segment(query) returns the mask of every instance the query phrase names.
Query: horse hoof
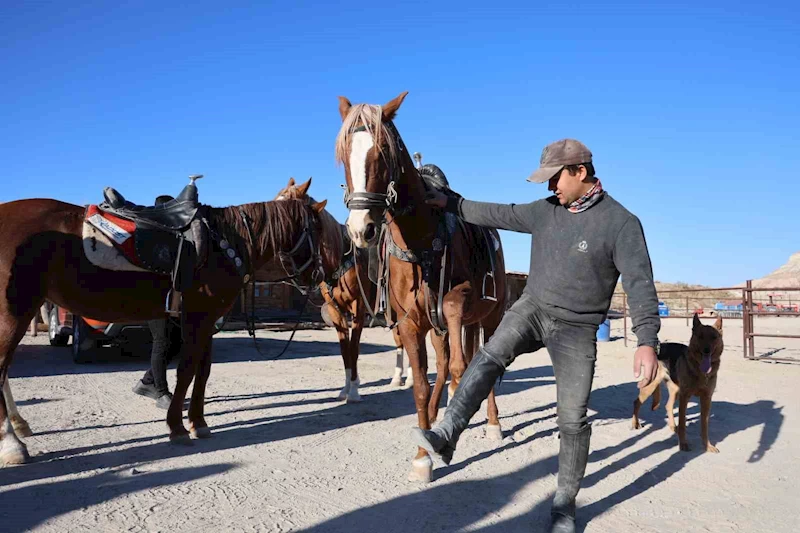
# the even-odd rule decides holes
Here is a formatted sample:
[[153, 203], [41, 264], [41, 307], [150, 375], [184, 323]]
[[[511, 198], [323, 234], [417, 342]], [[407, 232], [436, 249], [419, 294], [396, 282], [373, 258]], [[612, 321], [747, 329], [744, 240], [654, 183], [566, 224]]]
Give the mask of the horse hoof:
[[0, 454], [0, 464], [7, 465], [17, 465], [26, 463], [31, 459], [24, 444], [20, 444], [20, 446], [16, 446]]
[[407, 378], [402, 388], [404, 390], [412, 389], [413, 387], [413, 380], [409, 378]]
[[336, 399], [342, 401], [347, 400], [350, 391], [349, 387], [341, 390]]
[[189, 446], [193, 445], [189, 433], [182, 433], [180, 434], [170, 434], [169, 439], [170, 443], [176, 445]]
[[412, 468], [410, 474], [409, 472], [408, 480], [412, 482], [430, 483], [432, 480], [432, 461], [430, 457], [426, 456], [417, 459], [412, 460]]
[[11, 421], [14, 431], [18, 437], [29, 437], [33, 435], [29, 425], [25, 420], [18, 417], [11, 417]]
[[209, 427], [205, 426], [206, 427], [193, 428], [189, 431], [192, 438], [198, 439], [211, 438], [211, 432]]
[[500, 425], [487, 425], [486, 430], [486, 436], [489, 440], [496, 441], [502, 441], [503, 437], [502, 430]]
[[356, 395], [348, 395], [346, 401], [348, 404], [353, 403], [361, 403], [363, 400], [359, 393], [354, 394]]
[[393, 377], [390, 383], [391, 386], [396, 387], [400, 387], [403, 385], [402, 378], [397, 376], [396, 376], [394, 377]]

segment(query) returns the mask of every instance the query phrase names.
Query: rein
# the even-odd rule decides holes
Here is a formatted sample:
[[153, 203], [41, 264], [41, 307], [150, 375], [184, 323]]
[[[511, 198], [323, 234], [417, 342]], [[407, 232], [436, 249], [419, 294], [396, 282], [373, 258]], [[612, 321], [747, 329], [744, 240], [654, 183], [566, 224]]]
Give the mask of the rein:
[[[250, 315], [245, 315], [248, 333], [252, 338], [254, 347], [261, 356], [268, 360], [276, 360], [284, 355], [292, 342], [306, 308], [311, 295], [311, 291], [304, 291], [297, 283], [297, 278], [312, 264], [316, 262], [316, 267], [312, 275], [312, 281], [316, 283], [316, 279], [320, 276], [324, 278], [321, 255], [318, 244], [314, 242], [313, 233], [307, 219], [306, 225], [300, 238], [293, 248], [288, 252], [277, 252], [282, 267], [287, 276], [276, 282], [284, 282], [288, 281], [296, 287], [306, 298], [296, 319], [290, 337], [279, 354], [273, 357], [267, 357], [259, 348], [255, 333], [255, 273], [253, 262], [249, 262], [250, 274], [245, 276], [244, 280], [245, 284], [243, 288], [247, 289], [248, 277], [250, 282], [251, 306]], [[311, 257], [298, 269], [295, 262], [294, 257], [306, 241], [311, 249]], [[248, 240], [252, 251], [256, 245], [250, 219], [240, 206], [239, 212], [247, 231]], [[294, 272], [290, 273], [286, 266], [285, 259], [290, 262]]]

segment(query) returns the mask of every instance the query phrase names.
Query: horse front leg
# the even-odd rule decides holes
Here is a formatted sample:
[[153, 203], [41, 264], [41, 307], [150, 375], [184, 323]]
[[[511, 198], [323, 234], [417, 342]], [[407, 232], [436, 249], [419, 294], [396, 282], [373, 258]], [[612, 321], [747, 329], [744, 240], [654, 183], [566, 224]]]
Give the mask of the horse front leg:
[[349, 356], [351, 373], [350, 390], [347, 396], [347, 403], [357, 403], [362, 401], [359, 391], [360, 379], [358, 372], [358, 361], [360, 349], [360, 339], [364, 325], [365, 311], [361, 302], [357, 299], [351, 304], [352, 326], [350, 333], [349, 346]]
[[[418, 426], [422, 429], [427, 430], [431, 428], [427, 407], [430, 396], [430, 387], [427, 377], [427, 352], [425, 344], [425, 331], [419, 331], [418, 327], [407, 320], [399, 326], [401, 339], [409, 358], [409, 364], [415, 377], [413, 393], [416, 410], [418, 417]], [[411, 472], [408, 477], [409, 481], [430, 482], [432, 478], [433, 463], [430, 457], [424, 449], [418, 447], [418, 451], [412, 462]]]
[[172, 443], [187, 445], [191, 444], [190, 434], [183, 425], [183, 407], [187, 391], [205, 354], [206, 343], [211, 336], [202, 337], [196, 321], [202, 321], [202, 317], [198, 318], [194, 313], [186, 317], [184, 329], [182, 333], [184, 342], [181, 347], [180, 360], [177, 371], [177, 381], [173, 397], [167, 412], [166, 421], [169, 428], [169, 438]]
[[210, 375], [212, 360], [212, 340], [210, 334], [209, 338], [203, 351], [202, 358], [196, 369], [192, 394], [188, 414], [190, 435], [194, 438], [207, 438], [211, 436], [211, 432], [204, 418], [205, 389]]

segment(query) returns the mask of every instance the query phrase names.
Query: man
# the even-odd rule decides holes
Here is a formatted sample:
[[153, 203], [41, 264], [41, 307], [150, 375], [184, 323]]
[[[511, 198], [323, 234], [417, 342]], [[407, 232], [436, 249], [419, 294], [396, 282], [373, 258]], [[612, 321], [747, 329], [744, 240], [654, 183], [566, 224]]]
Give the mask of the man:
[[414, 430], [414, 442], [425, 449], [439, 462], [449, 464], [459, 437], [498, 379], [518, 355], [547, 347], [556, 378], [558, 423], [560, 436], [558, 484], [551, 511], [551, 533], [575, 532], [575, 501], [587, 463], [591, 430], [587, 420], [587, 409], [596, 359], [596, 331], [607, 313], [620, 273], [630, 306], [633, 329], [639, 341], [634, 357], [634, 373], [640, 388], [655, 379], [660, 322], [649, 254], [639, 220], [603, 190], [601, 182], [595, 177], [591, 151], [579, 141], [566, 139], [551, 143], [543, 150], [539, 168], [527, 180], [536, 183], [547, 183], [554, 196], [527, 204], [500, 204], [476, 202], [432, 191], [426, 199], [427, 203], [459, 214], [465, 221], [479, 225], [533, 234], [529, 277], [522, 296], [506, 313], [493, 336], [476, 354], [463, 377], [441, 423], [433, 431]]
[[[168, 364], [180, 351], [181, 343], [181, 333], [180, 328], [172, 319], [165, 318], [147, 321], [152, 337], [151, 366], [133, 388], [133, 392], [139, 395], [151, 398], [156, 400], [156, 406], [161, 409], [167, 410], [172, 400], [172, 395], [169, 391], [166, 375]], [[155, 205], [159, 206], [174, 199], [171, 195], [163, 195], [156, 198]]]

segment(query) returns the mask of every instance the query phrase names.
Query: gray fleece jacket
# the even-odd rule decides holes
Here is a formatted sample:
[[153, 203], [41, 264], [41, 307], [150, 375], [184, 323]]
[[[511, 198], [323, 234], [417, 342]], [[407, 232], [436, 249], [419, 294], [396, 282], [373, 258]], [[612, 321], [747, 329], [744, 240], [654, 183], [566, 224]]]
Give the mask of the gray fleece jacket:
[[572, 324], [599, 325], [608, 311], [616, 284], [621, 274], [624, 289], [628, 296], [634, 333], [638, 336], [638, 345], [657, 346], [660, 325], [657, 298], [648, 250], [640, 220], [606, 193], [601, 200], [583, 212], [573, 213], [561, 206], [555, 196], [526, 204], [499, 204], [473, 201], [452, 197], [448, 201], [447, 210], [458, 213], [467, 222], [483, 226], [532, 234], [530, 269], [525, 291], [553, 317]]

